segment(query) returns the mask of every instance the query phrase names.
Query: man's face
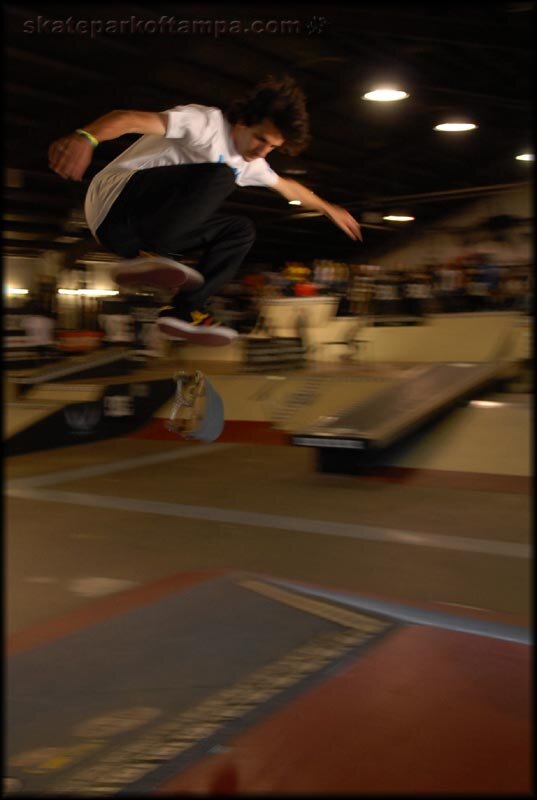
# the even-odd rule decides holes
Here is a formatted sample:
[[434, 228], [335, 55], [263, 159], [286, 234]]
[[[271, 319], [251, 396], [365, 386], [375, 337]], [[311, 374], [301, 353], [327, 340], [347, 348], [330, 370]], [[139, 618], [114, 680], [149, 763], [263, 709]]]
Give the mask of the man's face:
[[283, 136], [270, 120], [265, 119], [260, 122], [252, 126], [247, 126], [239, 122], [234, 124], [232, 130], [233, 141], [238, 152], [246, 161], [252, 161], [257, 158], [264, 158], [274, 149], [281, 146], [284, 142]]

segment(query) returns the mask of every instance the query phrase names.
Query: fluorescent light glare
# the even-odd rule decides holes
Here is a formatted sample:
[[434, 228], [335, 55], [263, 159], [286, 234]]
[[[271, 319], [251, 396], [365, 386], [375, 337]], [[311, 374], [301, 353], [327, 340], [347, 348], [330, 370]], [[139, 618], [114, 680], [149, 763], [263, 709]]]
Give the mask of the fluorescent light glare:
[[21, 296], [28, 295], [29, 291], [25, 289], [8, 286], [4, 288], [4, 290], [7, 296]]
[[386, 87], [374, 90], [363, 95], [363, 99], [376, 102], [390, 102], [399, 101], [408, 98], [409, 94], [401, 90]]
[[456, 122], [450, 122], [448, 123], [442, 123], [435, 126], [434, 130], [445, 132], [459, 132], [471, 130], [476, 129], [477, 125], [472, 123]]
[[415, 217], [411, 216], [401, 215], [387, 215], [382, 218], [387, 221], [401, 222], [405, 222], [414, 221]]
[[93, 289], [82, 289], [78, 291], [82, 295], [92, 297], [100, 297], [115, 296], [119, 294], [119, 291], [115, 290]]
[[114, 290], [94, 289], [58, 289], [58, 294], [63, 295], [79, 296], [100, 297], [114, 296], [119, 294], [119, 291]]
[[524, 153], [516, 156], [516, 160], [525, 161], [534, 161], [534, 154], [532, 153]]
[[294, 199], [296, 200], [290, 200], [288, 204], [295, 205], [299, 206], [303, 204], [300, 202], [302, 201]]

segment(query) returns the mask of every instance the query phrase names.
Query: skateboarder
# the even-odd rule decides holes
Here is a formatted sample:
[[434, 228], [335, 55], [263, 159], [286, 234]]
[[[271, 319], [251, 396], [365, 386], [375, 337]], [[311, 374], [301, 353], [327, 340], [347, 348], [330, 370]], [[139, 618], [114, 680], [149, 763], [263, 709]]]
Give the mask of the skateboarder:
[[[322, 212], [353, 240], [362, 239], [359, 224], [347, 210], [325, 201], [296, 181], [279, 176], [264, 159], [275, 148], [294, 156], [303, 150], [309, 142], [308, 119], [304, 94], [292, 77], [277, 79], [269, 76], [245, 96], [236, 100], [224, 114], [219, 108], [193, 104], [178, 106], [162, 112], [116, 110], [53, 142], [49, 149], [49, 167], [64, 179], [81, 180], [99, 143], [132, 133], [143, 135], [95, 176], [88, 187], [85, 203], [86, 222], [98, 242], [124, 259], [114, 276], [119, 285], [151, 284], [177, 290], [169, 306], [160, 311], [157, 325], [166, 335], [209, 345], [227, 344], [238, 335], [234, 330], [219, 325], [205, 308], [207, 300], [236, 275], [255, 238], [253, 223], [246, 217], [221, 213], [220, 208], [236, 186], [270, 187], [288, 200], [299, 199], [305, 208]], [[180, 263], [180, 255], [199, 248], [203, 251], [196, 271]]]

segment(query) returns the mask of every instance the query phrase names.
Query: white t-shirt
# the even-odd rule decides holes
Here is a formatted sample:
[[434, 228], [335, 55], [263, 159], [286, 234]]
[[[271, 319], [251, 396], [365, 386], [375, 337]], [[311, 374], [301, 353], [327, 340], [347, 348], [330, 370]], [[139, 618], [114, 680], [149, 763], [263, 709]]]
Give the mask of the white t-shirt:
[[102, 170], [95, 175], [89, 186], [85, 201], [85, 213], [88, 226], [94, 235], [127, 182], [136, 171], [153, 167], [182, 164], [209, 163], [224, 163], [229, 165], [235, 173], [235, 182], [240, 186], [252, 186], [273, 187], [279, 178], [263, 157], [248, 162], [236, 151], [231, 134], [231, 126], [220, 109], [194, 104], [174, 107], [164, 112], [167, 117], [166, 135], [143, 135]]

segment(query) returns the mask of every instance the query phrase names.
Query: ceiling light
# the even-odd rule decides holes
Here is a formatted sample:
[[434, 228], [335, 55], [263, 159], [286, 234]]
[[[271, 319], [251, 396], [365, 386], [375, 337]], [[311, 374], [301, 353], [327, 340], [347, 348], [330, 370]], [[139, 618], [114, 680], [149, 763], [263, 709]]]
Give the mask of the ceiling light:
[[323, 216], [323, 212], [317, 211], [303, 211], [305, 212], [300, 212], [294, 215], [291, 219], [293, 220], [309, 218], [320, 216]]
[[516, 160], [525, 161], [534, 161], [534, 154], [532, 153], [524, 153], [516, 156]]
[[502, 407], [506, 404], [502, 402], [493, 401], [479, 400], [470, 401], [469, 405], [474, 407], [485, 408], [493, 408]]
[[387, 215], [382, 218], [387, 221], [401, 222], [405, 222], [414, 221], [416, 217], [404, 215]]
[[7, 296], [17, 296], [28, 295], [29, 291], [25, 289], [6, 286], [4, 290]]
[[446, 132], [459, 132], [471, 130], [476, 129], [477, 125], [472, 123], [458, 122], [450, 122], [448, 123], [443, 123], [435, 126], [434, 130]]
[[378, 102], [390, 102], [399, 101], [408, 98], [409, 94], [401, 90], [386, 87], [374, 90], [363, 95], [362, 99]]
[[289, 204], [294, 205], [298, 205], [298, 206], [302, 205], [301, 201], [299, 200], [291, 200], [290, 199]]

